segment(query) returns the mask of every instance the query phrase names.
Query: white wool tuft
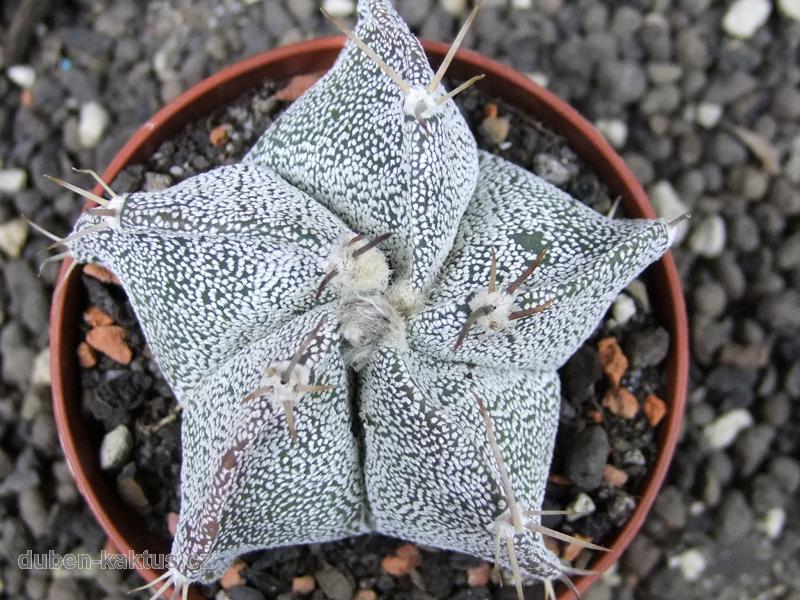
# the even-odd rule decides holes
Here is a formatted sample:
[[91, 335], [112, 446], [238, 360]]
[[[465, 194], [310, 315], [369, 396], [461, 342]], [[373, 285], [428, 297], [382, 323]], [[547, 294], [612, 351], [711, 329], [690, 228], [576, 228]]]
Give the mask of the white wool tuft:
[[404, 102], [404, 112], [408, 115], [416, 118], [418, 109], [420, 111], [419, 116], [424, 119], [429, 119], [438, 113], [441, 109], [441, 105], [437, 104], [436, 100], [425, 88], [415, 86], [406, 94]]
[[343, 291], [357, 293], [373, 291], [382, 292], [387, 288], [391, 272], [384, 254], [375, 247], [355, 258], [352, 253], [359, 248], [360, 244], [349, 244], [345, 241], [336, 247], [329, 262], [331, 269], [336, 269], [339, 274], [333, 279], [332, 284]]
[[297, 386], [305, 386], [309, 385], [311, 375], [311, 371], [307, 366], [300, 364], [295, 365], [287, 383], [282, 383], [281, 377], [288, 367], [290, 363], [289, 361], [282, 361], [271, 365], [266, 370], [261, 380], [260, 387], [273, 387], [273, 392], [271, 396], [273, 409], [278, 410], [284, 402], [297, 403], [305, 393], [296, 391]]
[[491, 313], [480, 317], [476, 320], [476, 325], [487, 331], [493, 332], [513, 327], [515, 322], [510, 320], [510, 315], [513, 310], [514, 297], [502, 291], [489, 292], [488, 290], [480, 290], [469, 303], [469, 307], [473, 311], [487, 306], [494, 307]]
[[340, 313], [341, 332], [349, 347], [345, 353], [345, 361], [358, 371], [368, 363], [379, 345], [389, 346], [403, 350], [407, 349], [405, 333], [405, 323], [402, 317], [387, 300], [383, 295], [364, 295], [350, 299], [341, 306]]
[[425, 307], [424, 296], [407, 281], [394, 282], [386, 292], [386, 297], [388, 301], [394, 308], [397, 312], [406, 317], [410, 317], [421, 311]]

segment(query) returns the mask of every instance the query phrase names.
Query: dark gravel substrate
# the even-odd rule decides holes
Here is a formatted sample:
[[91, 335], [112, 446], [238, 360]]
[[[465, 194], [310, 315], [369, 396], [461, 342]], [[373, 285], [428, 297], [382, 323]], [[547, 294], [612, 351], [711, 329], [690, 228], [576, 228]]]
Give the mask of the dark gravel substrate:
[[[465, 45], [547, 82], [547, 86], [602, 128], [645, 186], [658, 213], [669, 218], [687, 210], [695, 216], [675, 251], [687, 296], [692, 326], [692, 388], [685, 429], [664, 489], [644, 529], [615, 570], [592, 588], [587, 600], [800, 599], [800, 513], [795, 508], [800, 475], [800, 201], [800, 22], [784, 10], [792, 0], [771, 1], [771, 15], [745, 39], [734, 39], [722, 26], [732, 0], [486, 0]], [[0, 596], [38, 600], [119, 600], [139, 579], [109, 570], [82, 572], [20, 571], [16, 557], [27, 549], [71, 549], [97, 553], [104, 537], [76, 490], [58, 443], [49, 406], [47, 316], [56, 269], [51, 265], [35, 277], [46, 240], [27, 232], [21, 214], [62, 235], [74, 221], [81, 202], [41, 178], [44, 172], [83, 184], [87, 181], [69, 172], [70, 165], [101, 170], [136, 128], [179, 92], [225, 65], [283, 43], [334, 32], [319, 14], [317, 0], [194, 0], [176, 3], [147, 0], [92, 1], [12, 0], [0, 4], [0, 35], [4, 48], [0, 92], [0, 436]], [[459, 0], [396, 0], [399, 10], [417, 32], [430, 39], [452, 40], [462, 14]], [[7, 65], [28, 65], [37, 79], [27, 91], [10, 79]], [[39, 24], [11, 24], [24, 4], [42, 19]], [[109, 121], [83, 143], [79, 135], [81, 118], [96, 126]], [[741, 137], [742, 129], [757, 136], [755, 145]]]

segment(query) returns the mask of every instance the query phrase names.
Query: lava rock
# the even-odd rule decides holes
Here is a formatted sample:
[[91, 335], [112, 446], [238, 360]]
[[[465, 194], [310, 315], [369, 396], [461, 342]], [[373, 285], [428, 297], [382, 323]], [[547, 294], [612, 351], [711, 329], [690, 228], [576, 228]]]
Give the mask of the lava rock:
[[598, 426], [593, 426], [583, 431], [573, 438], [569, 451], [566, 466], [566, 476], [578, 487], [585, 490], [592, 490], [600, 486], [603, 480], [603, 471], [610, 448], [608, 437], [604, 429]]

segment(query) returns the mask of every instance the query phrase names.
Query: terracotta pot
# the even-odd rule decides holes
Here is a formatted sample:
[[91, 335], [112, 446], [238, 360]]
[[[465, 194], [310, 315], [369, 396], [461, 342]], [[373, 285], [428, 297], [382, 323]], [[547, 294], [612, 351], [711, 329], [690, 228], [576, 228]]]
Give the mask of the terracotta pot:
[[[76, 356], [82, 309], [85, 305], [77, 271], [63, 281], [68, 265], [64, 264], [53, 299], [50, 326], [54, 412], [61, 443], [79, 489], [113, 545], [121, 552], [168, 552], [167, 542], [150, 537], [135, 514], [125, 506], [114, 488], [109, 486], [98, 464], [99, 430], [81, 412], [80, 368]], [[331, 37], [280, 47], [234, 65], [199, 83], [166, 106], [140, 128], [115, 157], [102, 176], [110, 183], [126, 165], [144, 161], [157, 147], [187, 123], [208, 114], [257, 84], [270, 80], [281, 80], [295, 75], [325, 70], [331, 66], [343, 45], [344, 37]], [[481, 72], [487, 76], [479, 85], [513, 105], [538, 117], [567, 139], [571, 147], [622, 200], [627, 216], [649, 218], [656, 216], [639, 182], [597, 130], [571, 107], [518, 72], [472, 51], [460, 50], [448, 74], [465, 79]], [[601, 573], [614, 563], [638, 532], [662, 484], [675, 447], [683, 415], [688, 375], [688, 335], [684, 302], [676, 267], [670, 253], [648, 270], [648, 286], [661, 322], [670, 332], [671, 345], [666, 372], [668, 413], [660, 426], [659, 453], [643, 489], [639, 491], [639, 505], [609, 547], [611, 551], [600, 556], [591, 567]], [[433, 65], [438, 65], [448, 49], [444, 43], [423, 42]], [[578, 590], [585, 591], [596, 577], [586, 576], [577, 579]], [[142, 568], [139, 573], [147, 580], [155, 579], [157, 572]], [[560, 599], [565, 600], [572, 595], [563, 590]], [[202, 598], [196, 591], [192, 597]]]

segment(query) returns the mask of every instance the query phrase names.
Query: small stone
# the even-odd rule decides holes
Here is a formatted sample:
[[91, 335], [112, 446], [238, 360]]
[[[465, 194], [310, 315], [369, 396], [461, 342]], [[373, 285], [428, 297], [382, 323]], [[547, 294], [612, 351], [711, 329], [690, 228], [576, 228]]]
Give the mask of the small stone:
[[121, 283], [117, 276], [104, 267], [93, 263], [90, 263], [83, 266], [82, 273], [101, 282], [109, 284], [121, 285]]
[[486, 562], [481, 562], [479, 565], [467, 568], [467, 582], [470, 587], [482, 587], [488, 585], [491, 575], [491, 566]]
[[324, 0], [322, 6], [325, 11], [336, 17], [346, 17], [352, 14], [355, 9], [355, 3], [351, 0]]
[[715, 537], [722, 542], [727, 543], [736, 541], [744, 537], [749, 531], [753, 523], [753, 517], [752, 512], [743, 494], [738, 490], [734, 489], [727, 492], [717, 512], [715, 520]]
[[702, 126], [707, 129], [710, 129], [716, 126], [720, 119], [723, 111], [722, 107], [718, 104], [707, 102], [702, 102], [697, 105], [695, 115], [696, 121]]
[[25, 188], [27, 181], [27, 173], [25, 170], [18, 168], [9, 168], [5, 169], [0, 169], [0, 193], [13, 194], [21, 191]]
[[645, 400], [643, 409], [650, 425], [654, 428], [658, 425], [666, 414], [667, 410], [666, 403], [660, 398], [654, 394], [649, 394]]
[[113, 325], [105, 326], [95, 327], [88, 332], [86, 336], [86, 342], [93, 348], [105, 354], [117, 362], [124, 365], [129, 364], [132, 358], [132, 352], [125, 340], [127, 336], [127, 332], [123, 327]]
[[696, 288], [693, 294], [694, 305], [697, 313], [705, 318], [712, 319], [719, 317], [723, 314], [727, 306], [727, 301], [726, 292], [724, 286], [715, 280], [710, 280], [702, 283]]
[[539, 153], [534, 158], [533, 165], [533, 169], [535, 173], [547, 181], [557, 186], [566, 184], [570, 178], [570, 173], [568, 168], [557, 158], [551, 154]]
[[[264, 594], [259, 590], [246, 586], [242, 585], [233, 587], [228, 590], [220, 591], [216, 597], [217, 600], [266, 600]], [[277, 598], [283, 600], [282, 595], [278, 595]], [[221, 599], [220, 597], [221, 593], [225, 595]]]
[[136, 510], [141, 513], [146, 513], [149, 507], [149, 502], [141, 486], [131, 477], [123, 477], [117, 480], [117, 490], [127, 504]]
[[726, 227], [724, 219], [718, 215], [709, 215], [698, 222], [694, 228], [689, 239], [689, 246], [692, 251], [701, 256], [711, 258], [719, 256], [725, 248], [726, 236]]
[[209, 140], [213, 146], [218, 147], [224, 144], [229, 140], [232, 129], [231, 125], [227, 124], [223, 124], [213, 128], [209, 135]]
[[800, 21], [800, 0], [778, 0], [778, 8], [782, 15], [796, 21]]
[[97, 362], [96, 354], [93, 348], [85, 342], [81, 342], [78, 346], [77, 351], [79, 363], [82, 368], [86, 369], [94, 367]]
[[92, 327], [97, 327], [111, 325], [113, 325], [113, 318], [97, 306], [92, 305], [84, 311], [83, 317], [85, 322]]
[[628, 360], [620, 347], [616, 338], [612, 337], [608, 337], [598, 341], [598, 356], [604, 372], [613, 386], [618, 387], [622, 378], [628, 367]]
[[615, 300], [612, 306], [611, 314], [614, 321], [615, 326], [621, 326], [628, 322], [636, 313], [636, 303], [631, 297], [624, 293], [620, 293]]
[[602, 402], [603, 407], [613, 414], [628, 419], [634, 418], [638, 412], [639, 408], [639, 404], [636, 396], [623, 387], [609, 389], [605, 395]]
[[693, 582], [698, 580], [707, 567], [707, 561], [703, 553], [699, 549], [690, 548], [679, 554], [670, 558], [668, 563], [670, 568], [679, 570], [683, 578], [687, 581]]
[[31, 88], [36, 81], [37, 75], [35, 70], [32, 66], [23, 64], [8, 66], [6, 73], [9, 79], [16, 85], [22, 88]]
[[375, 591], [371, 589], [362, 589], [358, 590], [352, 600], [377, 600], [378, 597]]
[[786, 520], [786, 512], [784, 508], [780, 507], [775, 507], [768, 510], [761, 520], [758, 521], [756, 525], [757, 529], [765, 534], [770, 539], [778, 539], [783, 531]]
[[496, 117], [488, 117], [483, 120], [480, 126], [482, 132], [488, 140], [497, 145], [501, 144], [507, 139], [510, 128], [510, 122], [508, 118], [494, 116]]
[[297, 576], [292, 579], [292, 593], [296, 594], [305, 595], [310, 594], [316, 587], [316, 582], [313, 576], [309, 575], [302, 576]]
[[749, 38], [761, 27], [765, 24], [768, 19], [772, 9], [772, 3], [768, 0], [736, 0], [728, 9], [722, 19], [722, 27], [725, 32], [734, 37], [741, 39], [745, 39]]
[[245, 585], [246, 581], [242, 575], [242, 572], [247, 565], [242, 561], [237, 559], [225, 572], [220, 580], [220, 584], [222, 588], [227, 590], [239, 586]]
[[780, 481], [783, 488], [788, 494], [794, 494], [800, 487], [800, 462], [788, 456], [778, 456], [770, 461], [769, 466], [769, 471], [774, 477]]
[[40, 351], [35, 358], [33, 368], [31, 375], [31, 384], [35, 386], [49, 386], [51, 383], [50, 358], [50, 352], [49, 347]]
[[642, 533], [639, 533], [633, 540], [623, 556], [622, 561], [623, 567], [625, 572], [631, 572], [636, 575], [639, 579], [643, 579], [649, 575], [658, 563], [661, 558], [661, 550], [651, 539]]
[[603, 470], [603, 478], [606, 483], [614, 487], [623, 487], [628, 480], [628, 475], [625, 471], [610, 464], [606, 464]]
[[747, 409], [741, 408], [736, 408], [723, 414], [711, 423], [705, 426], [703, 433], [705, 439], [710, 448], [715, 449], [724, 449], [731, 445], [741, 431], [751, 426], [754, 421], [752, 415]]
[[[682, 202], [674, 188], [668, 181], [662, 180], [651, 186], [649, 193], [653, 206], [658, 216], [667, 220], [671, 220], [676, 218], [689, 212], [688, 207]], [[677, 226], [675, 233], [675, 243], [678, 244], [684, 239], [688, 230], [688, 223], [684, 221]]]
[[78, 130], [78, 135], [82, 148], [94, 148], [100, 141], [109, 123], [109, 115], [105, 108], [97, 102], [91, 101], [82, 105], [80, 110]]
[[403, 543], [395, 551], [395, 555], [409, 561], [412, 567], [419, 567], [422, 563], [422, 556], [417, 546], [411, 543]]
[[780, 245], [777, 252], [776, 261], [779, 268], [783, 270], [790, 270], [800, 266], [800, 231], [784, 239]]
[[604, 136], [614, 148], [619, 149], [625, 146], [628, 135], [628, 127], [624, 120], [617, 119], [598, 119], [595, 123], [596, 127]]
[[735, 442], [734, 447], [737, 467], [740, 473], [744, 477], [748, 477], [755, 473], [758, 468], [767, 456], [771, 445], [775, 437], [776, 432], [772, 426], [765, 424], [757, 424], [742, 433]]
[[17, 499], [19, 513], [21, 518], [34, 537], [41, 537], [48, 529], [47, 519], [48, 511], [44, 498], [37, 489], [29, 489], [21, 492]]
[[178, 525], [179, 521], [179, 514], [175, 512], [169, 512], [167, 515], [167, 520], [168, 530], [173, 537], [176, 535]]
[[768, 345], [762, 344], [754, 344], [744, 345], [732, 343], [724, 346], [720, 358], [722, 364], [730, 365], [742, 369], [757, 369], [766, 366], [768, 363], [770, 354]]
[[599, 426], [592, 426], [581, 432], [575, 437], [569, 449], [566, 467], [566, 475], [575, 485], [584, 490], [592, 490], [600, 486], [603, 480], [603, 471], [610, 448], [608, 438], [604, 429]]
[[410, 560], [394, 555], [389, 555], [382, 560], [381, 564], [382, 570], [394, 577], [402, 577], [407, 575], [411, 572], [412, 566]]
[[321, 77], [321, 73], [313, 73], [293, 76], [284, 87], [275, 93], [275, 98], [282, 101], [295, 101], [316, 83]]
[[[583, 550], [585, 548], [580, 543], [572, 542], [565, 546], [561, 554], [561, 557], [568, 562], [574, 561]], [[593, 539], [581, 534], [574, 534], [574, 537], [584, 542], [591, 542]]]
[[654, 327], [640, 330], [629, 336], [625, 343], [625, 353], [629, 358], [631, 365], [636, 369], [643, 369], [649, 367], [653, 367], [662, 363], [669, 353], [669, 333], [662, 327]]
[[131, 433], [127, 426], [121, 424], [111, 431], [106, 433], [101, 443], [100, 452], [100, 460], [101, 468], [105, 470], [111, 470], [119, 468], [126, 463], [133, 447], [133, 438]]
[[566, 520], [569, 522], [574, 522], [596, 511], [596, 505], [590, 496], [584, 492], [580, 492], [567, 506], [566, 510], [574, 514], [567, 515]]
[[0, 249], [10, 257], [15, 258], [19, 257], [27, 239], [28, 235], [28, 224], [23, 218], [16, 218], [0, 225]]
[[148, 192], [161, 191], [168, 188], [172, 185], [173, 181], [172, 177], [168, 174], [148, 171], [145, 174], [144, 190]]
[[354, 593], [354, 584], [343, 572], [327, 564], [314, 575], [320, 588], [325, 595], [332, 600], [351, 600]]
[[466, 0], [440, 0], [440, 5], [443, 10], [449, 15], [457, 17], [462, 16], [468, 6]]
[[664, 523], [669, 529], [681, 529], [686, 526], [687, 518], [687, 513], [686, 506], [681, 492], [677, 487], [669, 485], [663, 488], [657, 497], [653, 508], [654, 512]]

